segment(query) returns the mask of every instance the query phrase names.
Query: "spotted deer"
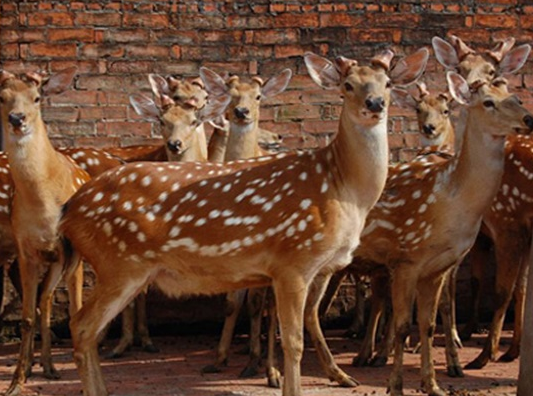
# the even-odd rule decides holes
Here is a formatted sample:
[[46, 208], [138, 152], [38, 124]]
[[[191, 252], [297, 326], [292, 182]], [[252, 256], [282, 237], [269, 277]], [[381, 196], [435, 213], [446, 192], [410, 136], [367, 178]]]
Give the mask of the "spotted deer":
[[[527, 158], [530, 141], [529, 137], [508, 138], [506, 146], [505, 168], [501, 187], [490, 209], [483, 218], [485, 233], [493, 240], [496, 256], [496, 307], [488, 338], [480, 355], [464, 368], [471, 369], [484, 367], [489, 360], [495, 360], [505, 313], [513, 293], [515, 297], [515, 328], [511, 347], [499, 360], [506, 361], [514, 360], [518, 356], [522, 326], [529, 240], [531, 233], [528, 193], [530, 187], [527, 178], [527, 170], [523, 165], [531, 160]], [[458, 37], [452, 36], [450, 40], [452, 44], [438, 38], [433, 38], [433, 45], [439, 62], [448, 69], [455, 68], [470, 81], [490, 81], [500, 75], [515, 73], [524, 65], [530, 52], [530, 46], [526, 44], [514, 48], [515, 40], [511, 38], [502, 41], [485, 54], [479, 54], [468, 46]], [[460, 334], [463, 339], [468, 339], [477, 326], [477, 321], [482, 281], [487, 258], [486, 249], [482, 245], [487, 243], [480, 237], [471, 252], [473, 304], [471, 310], [472, 314], [471, 319]], [[507, 191], [521, 192], [515, 197]]]
[[[291, 69], [287, 69], [265, 81], [257, 76], [252, 77], [251, 81], [247, 82], [237, 76], [233, 76], [225, 80], [215, 72], [206, 68], [201, 68], [200, 74], [209, 95], [221, 96], [225, 95], [230, 98], [226, 113], [228, 121], [228, 135], [224, 153], [224, 161], [248, 159], [263, 156], [268, 153], [259, 146], [260, 132], [259, 124], [261, 99], [273, 97], [286, 89], [292, 75]], [[249, 377], [257, 374], [261, 360], [261, 320], [266, 292], [265, 288], [242, 290], [229, 293], [226, 300], [226, 317], [220, 342], [217, 351], [217, 356], [214, 363], [203, 368], [203, 372], [219, 372], [222, 366], [227, 364], [229, 350], [236, 322], [244, 301], [246, 294], [248, 294], [247, 303], [251, 321], [250, 338], [250, 358], [248, 363], [241, 373], [240, 377]], [[268, 355], [267, 375], [269, 386], [279, 387], [280, 375], [275, 366], [274, 346], [270, 346], [268, 350], [273, 353]], [[270, 334], [269, 340], [274, 341], [275, 335]], [[270, 329], [275, 331], [275, 324]], [[272, 316], [271, 321], [276, 320]]]
[[[52, 294], [62, 275], [62, 267], [56, 260], [57, 238], [57, 227], [61, 205], [84, 183], [89, 179], [89, 175], [75, 164], [70, 158], [56, 151], [49, 140], [40, 110], [41, 94], [61, 93], [70, 83], [75, 76], [75, 69], [68, 69], [49, 77], [45, 73], [28, 72], [18, 77], [6, 71], [0, 71], [0, 88], [1, 118], [6, 150], [15, 191], [11, 204], [11, 220], [13, 236], [16, 243], [23, 292], [22, 301], [22, 339], [18, 363], [7, 395], [19, 394], [24, 383], [31, 370], [37, 298], [37, 288], [41, 274], [48, 269], [40, 301], [42, 349], [41, 360], [46, 378], [57, 378], [58, 374], [51, 361], [50, 315]], [[78, 266], [75, 276], [69, 278], [68, 285], [70, 301], [70, 314], [74, 314], [81, 307], [82, 267]]]
[[[357, 245], [366, 215], [377, 200], [385, 182], [388, 162], [387, 115], [391, 85], [411, 82], [420, 76], [427, 62], [428, 51], [423, 49], [397, 63], [393, 69], [388, 68], [394, 53], [387, 51], [373, 59], [371, 66], [359, 66], [356, 61], [340, 57], [333, 63], [312, 54], [306, 56], [307, 62], [313, 63], [313, 77], [329, 88], [340, 87], [345, 97], [337, 135], [330, 145], [313, 152], [281, 153], [276, 156], [230, 162], [226, 164], [199, 163], [155, 164], [146, 163], [125, 165], [90, 182], [65, 205], [61, 221], [67, 272], [74, 271], [76, 258], [81, 255], [92, 265], [97, 277], [94, 291], [71, 323], [75, 359], [86, 396], [108, 395], [99, 365], [96, 341], [99, 331], [148, 283], [154, 283], [169, 295], [212, 294], [250, 287], [273, 286], [277, 303], [285, 365], [283, 396], [301, 396], [300, 363], [303, 347], [303, 312], [308, 287], [317, 273], [333, 271], [348, 264]], [[108, 232], [117, 238], [109, 240]]]
[[[465, 126], [463, 145], [458, 155], [448, 161], [436, 163], [415, 162], [399, 165], [397, 174], [390, 177], [379, 201], [368, 216], [367, 225], [361, 235], [361, 242], [354, 255], [357, 259], [370, 260], [388, 268], [391, 273], [391, 283], [395, 338], [393, 370], [389, 382], [389, 387], [392, 395], [403, 395], [402, 377], [403, 345], [409, 332], [412, 307], [417, 295], [418, 321], [421, 341], [422, 375], [423, 390], [431, 395], [445, 395], [444, 391], [437, 386], [430, 347], [434, 331], [436, 310], [441, 289], [448, 272], [458, 265], [473, 243], [479, 229], [483, 215], [489, 207], [498, 189], [504, 166], [504, 153], [505, 137], [519, 128], [533, 130], [533, 117], [522, 105], [517, 97], [508, 93], [505, 80], [501, 78], [469, 88], [466, 80], [454, 72], [449, 72], [447, 78], [451, 93], [455, 100], [468, 106], [464, 116]], [[453, 362], [447, 362], [449, 370], [461, 371], [457, 356], [453, 356]], [[457, 210], [459, 202], [464, 202], [468, 210]], [[478, 176], [480, 171], [486, 176], [481, 180]], [[314, 287], [320, 291], [320, 284]]]

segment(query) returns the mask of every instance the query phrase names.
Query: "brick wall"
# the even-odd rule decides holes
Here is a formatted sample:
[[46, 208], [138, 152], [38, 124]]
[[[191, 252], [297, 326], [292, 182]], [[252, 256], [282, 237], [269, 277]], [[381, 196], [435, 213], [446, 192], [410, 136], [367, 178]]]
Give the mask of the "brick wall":
[[[39, 68], [53, 72], [76, 64], [79, 70], [74, 88], [63, 95], [45, 99], [44, 114], [49, 126], [49, 133], [57, 144], [102, 146], [131, 144], [151, 141], [158, 138], [159, 125], [139, 118], [129, 106], [128, 94], [148, 90], [147, 73], [197, 75], [200, 66], [240, 74], [259, 74], [266, 78], [288, 66], [295, 72], [288, 91], [270, 100], [262, 111], [262, 126], [285, 135], [289, 146], [312, 146], [323, 143], [336, 129], [340, 108], [339, 93], [319, 89], [307, 76], [301, 56], [306, 50], [330, 57], [341, 55], [361, 60], [389, 46], [402, 56], [424, 46], [429, 47], [433, 35], [457, 34], [475, 49], [490, 48], [496, 39], [513, 36], [521, 43], [533, 43], [533, 6], [529, 0], [395, 1], [332, 1], [298, 0], [210, 1], [170, 0], [166, 1], [100, 0], [57, 1], [47, 0], [17, 0], [0, 2], [0, 67], [13, 72]], [[390, 124], [391, 160], [410, 158], [418, 144], [414, 114], [400, 109], [392, 109]], [[509, 79], [522, 98], [532, 109], [533, 68], [530, 60], [519, 74]], [[430, 88], [443, 88], [443, 70], [431, 56], [425, 79]], [[221, 312], [220, 306], [215, 306], [213, 312]]]
[[[296, 146], [321, 144], [325, 136], [335, 131], [340, 107], [339, 94], [317, 88], [307, 76], [301, 59], [305, 50], [331, 57], [338, 55], [363, 59], [386, 47], [391, 47], [399, 54], [409, 53], [422, 46], [429, 46], [433, 35], [457, 34], [475, 48], [488, 48], [495, 39], [514, 35], [520, 43], [533, 41], [533, 7], [525, 0], [431, 1], [361, 1], [321, 1], [301, 0], [279, 1], [135, 1], [125, 0], [33, 1], [3, 2], [0, 6], [0, 66], [10, 71], [41, 68], [54, 71], [76, 64], [80, 70], [73, 90], [48, 100], [43, 111], [50, 126], [50, 134], [59, 144], [100, 146], [139, 143], [157, 138], [159, 125], [139, 119], [128, 105], [128, 94], [148, 89], [146, 75], [151, 72], [165, 74], [196, 75], [201, 65], [238, 74], [258, 74], [268, 77], [288, 66], [296, 73], [288, 91], [270, 101], [262, 112], [262, 126], [285, 134], [287, 145]], [[390, 142], [394, 159], [410, 157], [411, 148], [418, 144], [413, 115], [396, 109], [391, 113]], [[443, 86], [442, 68], [431, 58], [426, 78], [430, 86]], [[513, 85], [521, 89], [533, 86], [532, 66], [530, 61], [521, 75], [512, 78]]]

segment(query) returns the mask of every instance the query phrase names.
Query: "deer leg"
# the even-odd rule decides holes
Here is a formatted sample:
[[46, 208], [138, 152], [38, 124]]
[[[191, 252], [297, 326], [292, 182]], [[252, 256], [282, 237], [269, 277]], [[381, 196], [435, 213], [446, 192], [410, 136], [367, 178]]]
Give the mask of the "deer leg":
[[527, 280], [529, 268], [527, 260], [527, 254], [525, 252], [517, 282], [514, 290], [515, 308], [514, 326], [512, 343], [509, 349], [499, 359], [499, 361], [506, 362], [512, 361], [518, 357], [520, 353], [520, 345], [523, 326], [526, 293], [527, 287]]
[[391, 396], [403, 396], [403, 361], [404, 345], [406, 340], [410, 333], [411, 321], [411, 316], [415, 294], [416, 279], [411, 279], [412, 275], [407, 271], [402, 271], [397, 267], [392, 275], [391, 290], [391, 294], [393, 306], [393, 314], [395, 338], [394, 343], [394, 357], [393, 368], [389, 380], [389, 389]]
[[[392, 312], [386, 312], [386, 316], [387, 318], [385, 324], [384, 335], [377, 348], [377, 352], [371, 360], [369, 364], [373, 367], [382, 367], [386, 365], [390, 354], [393, 348], [394, 344], [394, 340], [395, 336], [394, 329], [393, 317]], [[387, 298], [386, 304], [390, 305], [390, 298]]]
[[249, 361], [245, 368], [241, 372], [239, 376], [243, 378], [254, 376], [258, 374], [261, 361], [261, 324], [263, 308], [266, 295], [266, 288], [253, 288], [248, 290], [247, 306], [250, 318], [250, 337], [249, 344], [250, 346]]
[[24, 250], [19, 247], [20, 256], [19, 257], [19, 263], [20, 277], [22, 281], [22, 309], [21, 332], [21, 343], [19, 357], [13, 378], [9, 388], [4, 396], [12, 396], [20, 394], [23, 385], [26, 381], [27, 377], [31, 374], [31, 368], [33, 357], [36, 308], [37, 300], [37, 286], [39, 282], [37, 267], [38, 269], [38, 260], [35, 258], [26, 257]]
[[329, 310], [341, 285], [347, 274], [347, 270], [342, 270], [333, 274], [325, 292], [319, 308], [319, 317], [324, 318]]
[[283, 396], [301, 396], [301, 374], [300, 365], [304, 347], [303, 332], [303, 321], [304, 309], [308, 288], [308, 283], [297, 274], [287, 274], [287, 276], [274, 279], [273, 285], [278, 313], [281, 339], [284, 356], [284, 379], [282, 389]]
[[445, 338], [445, 342], [447, 369], [448, 376], [453, 377], [463, 377], [464, 375], [459, 360], [457, 349], [463, 346], [458, 338], [457, 330], [455, 324], [455, 292], [456, 274], [459, 266], [454, 266], [445, 276], [443, 291], [440, 299], [439, 310], [443, 323]]
[[135, 299], [135, 303], [137, 323], [137, 329], [140, 339], [143, 350], [150, 353], [158, 353], [160, 350], [153, 343], [150, 337], [149, 333], [147, 315], [146, 307], [147, 305], [146, 299], [147, 295], [147, 291], [142, 291]]
[[446, 274], [439, 274], [419, 280], [417, 287], [418, 293], [417, 299], [418, 313], [418, 321], [421, 344], [421, 366], [422, 386], [423, 390], [431, 396], [444, 396], [447, 394], [437, 385], [432, 356], [432, 346], [434, 333], [436, 325], [436, 316], [440, 294], [444, 283]]
[[473, 333], [479, 332], [479, 308], [481, 300], [483, 285], [485, 284], [484, 277], [485, 268], [490, 258], [490, 249], [492, 242], [488, 237], [482, 234], [479, 234], [472, 248], [469, 253], [471, 269], [471, 296], [469, 312], [471, 312], [470, 318], [460, 332], [460, 339], [466, 341], [470, 340]]
[[281, 388], [281, 374], [278, 368], [278, 365], [276, 353], [276, 336], [278, 327], [277, 318], [277, 313], [275, 301], [272, 288], [268, 288], [266, 302], [267, 302], [268, 316], [268, 333], [267, 352], [266, 371], [268, 382], [268, 386], [274, 388]]
[[521, 255], [525, 250], [528, 243], [523, 233], [511, 231], [500, 236], [500, 239], [495, 241], [497, 269], [496, 274], [496, 278], [495, 309], [488, 336], [483, 349], [479, 355], [472, 361], [465, 366], [465, 369], [479, 369], [483, 367], [490, 361], [494, 361], [497, 352], [506, 311], [512, 296], [515, 285], [517, 281], [521, 266], [516, 264], [521, 262]]
[[41, 364], [43, 368], [45, 378], [52, 379], [59, 379], [60, 377], [52, 362], [51, 351], [51, 334], [50, 329], [51, 323], [51, 311], [53, 295], [54, 291], [62, 276], [62, 263], [52, 263], [45, 279], [42, 290], [40, 300], [41, 322], [41, 337], [42, 341], [41, 352]]
[[376, 275], [371, 277], [371, 288], [372, 292], [371, 301], [371, 309], [369, 321], [363, 342], [359, 354], [352, 360], [352, 366], [359, 367], [366, 366], [371, 362], [373, 353], [375, 348], [375, 343], [378, 325], [381, 316], [384, 310], [387, 295], [390, 288], [388, 277], [383, 277], [379, 275]]
[[217, 354], [215, 362], [212, 364], [202, 368], [202, 373], [216, 373], [221, 371], [221, 367], [227, 365], [228, 355], [229, 350], [233, 336], [236, 323], [246, 295], [247, 289], [243, 289], [234, 292], [228, 293], [226, 297], [226, 316], [220, 341], [217, 350]]
[[148, 279], [147, 275], [141, 278], [130, 278], [127, 283], [118, 277], [108, 276], [100, 276], [94, 288], [91, 295], [80, 311], [71, 319], [70, 323], [74, 352], [74, 358], [82, 384], [84, 396], [107, 396], [108, 394], [103, 377], [98, 356], [98, 339], [99, 335], [110, 321], [132, 300], [134, 296], [142, 290]]
[[365, 302], [366, 296], [367, 286], [362, 277], [357, 277], [359, 278], [355, 281], [356, 295], [355, 310], [354, 319], [348, 330], [351, 333], [352, 337], [360, 337], [363, 332], [365, 328]]
[[335, 362], [332, 354], [328, 347], [320, 326], [318, 312], [321, 298], [327, 287], [332, 274], [323, 274], [319, 273], [314, 279], [310, 286], [305, 307], [304, 316], [305, 324], [306, 328], [309, 333], [323, 369], [330, 380], [338, 383], [344, 387], [353, 387], [358, 386], [359, 382], [345, 373]]
[[135, 311], [135, 299], [124, 308], [121, 316], [122, 322], [121, 335], [120, 339], [118, 343], [105, 357], [107, 359], [114, 359], [122, 357], [127, 349], [133, 344], [134, 335]]

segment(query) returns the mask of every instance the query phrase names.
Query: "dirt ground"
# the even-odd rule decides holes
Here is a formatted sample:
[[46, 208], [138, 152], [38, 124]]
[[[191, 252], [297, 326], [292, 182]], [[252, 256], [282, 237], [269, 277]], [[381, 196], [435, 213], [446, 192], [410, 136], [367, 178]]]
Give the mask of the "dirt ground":
[[[200, 368], [213, 361], [217, 336], [195, 336], [159, 337], [154, 340], [161, 352], [155, 355], [133, 349], [122, 359], [103, 361], [103, 371], [111, 394], [118, 396], [264, 396], [281, 395], [281, 391], [267, 388], [265, 379], [261, 377], [246, 379], [237, 378], [246, 361], [247, 357], [236, 352], [245, 345], [245, 338], [239, 338], [233, 346], [228, 368], [221, 373], [201, 375]], [[352, 368], [350, 362], [361, 341], [343, 339], [340, 331], [327, 331], [326, 335], [337, 362], [347, 372], [361, 382], [360, 386], [351, 389], [341, 388], [331, 383], [323, 376], [314, 350], [309, 346], [305, 350], [302, 367], [303, 395], [330, 396], [350, 395], [365, 396], [377, 396], [386, 395], [386, 383], [391, 368], [390, 363], [384, 368]], [[466, 371], [464, 378], [447, 378], [445, 371], [442, 335], [437, 335], [435, 341], [435, 360], [438, 382], [452, 396], [504, 396], [515, 395], [518, 370], [518, 362], [506, 363], [490, 362], [485, 369], [478, 371]], [[52, 396], [81, 395], [81, 387], [72, 357], [70, 342], [66, 340], [62, 345], [54, 348], [54, 357], [62, 376], [60, 380], [50, 381], [43, 378], [38, 364], [34, 364], [34, 375], [30, 378], [22, 395], [48, 395]], [[0, 344], [0, 394], [8, 387], [16, 362], [18, 344]], [[404, 374], [405, 396], [421, 395], [419, 388], [419, 356], [406, 352]], [[477, 355], [484, 335], [476, 335], [460, 352], [461, 363], [465, 364]], [[505, 350], [512, 333], [508, 331], [504, 331], [501, 351]]]

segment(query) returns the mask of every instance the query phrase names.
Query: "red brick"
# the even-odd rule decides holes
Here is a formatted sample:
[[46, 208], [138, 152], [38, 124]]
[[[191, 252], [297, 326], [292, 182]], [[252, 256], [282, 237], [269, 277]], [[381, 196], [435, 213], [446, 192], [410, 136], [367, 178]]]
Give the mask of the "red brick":
[[87, 28], [85, 29], [49, 29], [48, 35], [48, 39], [53, 42], [62, 41], [74, 41], [76, 40], [86, 42], [94, 42], [94, 30]]
[[299, 40], [299, 29], [283, 29], [275, 30], [269, 29], [259, 31], [254, 33], [253, 39], [254, 43], [258, 45], [271, 44], [296, 44]]
[[74, 21], [73, 14], [69, 13], [59, 12], [37, 12], [29, 14], [28, 19], [28, 26], [72, 26]]
[[49, 57], [62, 58], [75, 57], [77, 54], [77, 47], [75, 43], [55, 44], [41, 43], [29, 44], [30, 55], [40, 57]]
[[41, 29], [37, 30], [23, 29], [14, 29], [16, 30], [8, 29], [0, 29], [0, 42], [4, 43], [5, 42], [30, 42], [45, 41], [45, 31]]
[[308, 49], [301, 47], [303, 46], [295, 45], [276, 45], [274, 48], [275, 57], [278, 58], [284, 58], [298, 56], [302, 56]]
[[0, 57], [2, 60], [7, 59], [17, 59], [19, 56], [19, 45], [17, 44], [4, 44], [0, 46]]
[[50, 100], [52, 104], [59, 104], [76, 106], [83, 105], [91, 105], [98, 104], [98, 91], [82, 91], [68, 90], [62, 94], [51, 97]]
[[152, 127], [152, 123], [140, 122], [97, 122], [97, 131], [98, 135], [117, 136], [143, 136], [147, 137], [151, 136]]
[[320, 117], [320, 106], [312, 105], [299, 104], [295, 105], [289, 105], [280, 107], [278, 111], [277, 118], [278, 121], [298, 120], [303, 119], [311, 119]]
[[272, 21], [272, 26], [279, 28], [292, 28], [296, 26], [300, 28], [315, 28], [319, 26], [319, 17], [317, 13], [295, 14], [286, 13], [276, 16]]
[[167, 15], [150, 13], [146, 14], [126, 13], [124, 16], [124, 26], [131, 26], [148, 27], [154, 29], [163, 29], [169, 27], [169, 19]]
[[361, 25], [366, 19], [364, 15], [358, 15], [343, 13], [329, 13], [325, 14], [320, 14], [320, 27], [337, 27], [342, 26], [349, 27], [353, 27]]
[[478, 15], [474, 16], [474, 22], [477, 27], [482, 27], [499, 29], [512, 28], [516, 26], [518, 19], [516, 16], [508, 15], [501, 15]]
[[153, 68], [153, 61], [135, 61], [128, 60], [124, 61], [116, 61], [109, 64], [108, 69], [109, 67], [109, 72], [114, 73], [122, 73], [126, 74], [133, 73], [149, 73]]
[[18, 26], [18, 21], [16, 17], [17, 16], [8, 16], [0, 15], [0, 26], [3, 27], [14, 27], [14, 28]]
[[95, 58], [99, 59], [105, 57], [120, 58], [124, 56], [125, 52], [124, 47], [120, 45], [100, 44], [89, 44], [82, 46], [80, 53], [82, 57]]
[[210, 31], [201, 32], [200, 34], [202, 42], [213, 42], [218, 43], [225, 42], [233, 44], [237, 44], [242, 41], [243, 37], [243, 32], [239, 30], [212, 30]]
[[125, 47], [126, 51], [126, 57], [131, 58], [168, 58], [169, 54], [169, 48], [165, 46], [151, 45], [128, 45]]
[[302, 123], [302, 131], [308, 133], [333, 133], [337, 131], [339, 126], [339, 120], [319, 120], [307, 121], [307, 120]]
[[76, 13], [74, 21], [75, 25], [79, 25], [102, 26], [107, 27], [120, 26], [121, 22], [121, 15], [117, 13], [111, 12], [80, 12]]

